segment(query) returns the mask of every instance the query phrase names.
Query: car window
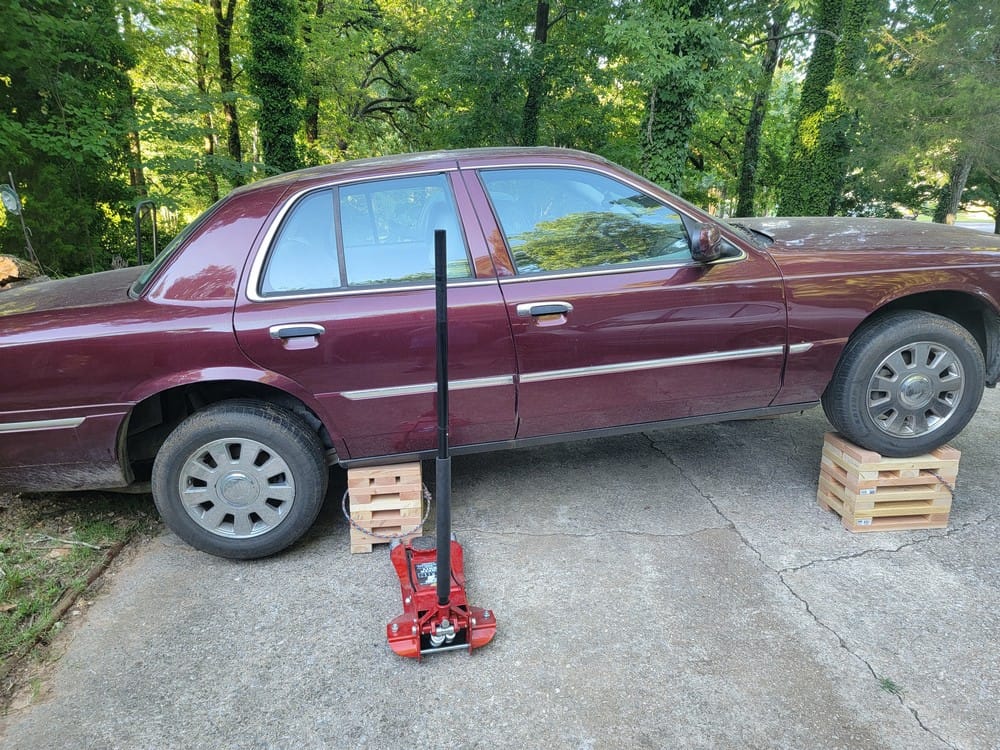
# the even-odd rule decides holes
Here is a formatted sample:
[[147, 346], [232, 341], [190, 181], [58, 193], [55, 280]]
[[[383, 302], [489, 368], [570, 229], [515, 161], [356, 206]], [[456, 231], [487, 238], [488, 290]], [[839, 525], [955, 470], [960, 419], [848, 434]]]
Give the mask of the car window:
[[471, 266], [455, 204], [446, 174], [435, 174], [367, 182], [342, 187], [339, 191], [339, 205], [347, 287], [434, 280], [434, 230], [446, 230], [449, 279], [471, 277]]
[[487, 169], [481, 172], [481, 178], [507, 241], [518, 273], [525, 274], [598, 268], [610, 266], [691, 261], [689, 240], [681, 218], [674, 210], [621, 182], [593, 172], [566, 168]]
[[218, 201], [207, 209], [198, 217], [181, 230], [156, 256], [153, 260], [140, 275], [130, 288], [129, 292], [132, 297], [137, 297], [145, 292], [150, 282], [167, 262], [195, 231], [206, 223], [223, 203], [223, 201]]
[[263, 295], [331, 290], [341, 286], [333, 219], [333, 191], [328, 189], [307, 194], [296, 203], [286, 217], [270, 248], [260, 288]]

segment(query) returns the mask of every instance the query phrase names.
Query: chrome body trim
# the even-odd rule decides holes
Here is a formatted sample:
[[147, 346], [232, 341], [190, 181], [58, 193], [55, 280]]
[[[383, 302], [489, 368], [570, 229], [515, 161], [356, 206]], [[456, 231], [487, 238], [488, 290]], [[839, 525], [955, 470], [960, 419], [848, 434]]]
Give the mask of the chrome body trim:
[[282, 339], [304, 337], [314, 337], [322, 335], [325, 331], [325, 327], [319, 324], [307, 323], [290, 323], [271, 326], [268, 331], [271, 339]]
[[[426, 175], [459, 172], [457, 165], [390, 175], [374, 174], [359, 176], [335, 175], [327, 182], [301, 189], [286, 198], [281, 198], [284, 202], [268, 227], [253, 259], [245, 288], [247, 298], [253, 302], [268, 302], [397, 291], [434, 289], [434, 282], [424, 285], [408, 285], [360, 288], [355, 290], [351, 288], [295, 294], [278, 294], [263, 296], [256, 291], [268, 250], [284, 218], [294, 205], [307, 194], [324, 190], [381, 179], [394, 179]], [[495, 278], [484, 281], [471, 278], [465, 281], [449, 282], [449, 287], [457, 284], [470, 286], [496, 283]]]
[[[721, 259], [704, 264], [698, 263], [692, 260], [669, 264], [625, 265], [608, 268], [593, 268], [576, 271], [550, 272], [535, 272], [525, 275], [501, 277], [499, 282], [503, 285], [539, 281], [620, 274], [684, 268], [708, 267], [742, 261], [748, 257], [746, 252], [741, 248], [736, 248], [740, 250], [740, 255]], [[776, 276], [758, 279], [763, 282], [778, 281], [781, 277]]]
[[801, 343], [789, 345], [789, 354], [796, 354], [803, 353], [810, 350], [815, 345], [811, 342], [805, 342]]
[[[403, 386], [366, 389], [340, 392], [341, 396], [349, 400], [365, 400], [434, 393], [437, 387], [435, 382]], [[471, 389], [513, 385], [514, 381], [513, 376], [492, 376], [487, 377], [449, 381], [449, 391], [467, 390]]]
[[545, 371], [523, 374], [519, 377], [520, 383], [529, 383], [601, 375], [618, 374], [638, 371], [743, 359], [757, 358], [784, 354], [784, 346], [778, 345], [751, 349], [735, 350], [640, 361], [633, 362]]
[[86, 417], [73, 417], [69, 418], [55, 419], [7, 423], [0, 423], [0, 434], [42, 430], [65, 429], [77, 427], [85, 421]]
[[518, 317], [531, 317], [540, 315], [561, 314], [567, 314], [573, 311], [573, 305], [569, 302], [553, 300], [551, 301], [542, 301], [517, 304], [516, 309]]

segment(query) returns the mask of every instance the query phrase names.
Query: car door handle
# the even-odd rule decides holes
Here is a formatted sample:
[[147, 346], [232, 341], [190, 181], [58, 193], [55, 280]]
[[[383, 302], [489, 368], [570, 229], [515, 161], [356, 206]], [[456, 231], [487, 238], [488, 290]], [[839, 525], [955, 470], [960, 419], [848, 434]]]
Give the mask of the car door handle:
[[311, 337], [317, 337], [324, 333], [325, 329], [322, 325], [307, 323], [288, 324], [276, 325], [269, 328], [269, 334], [272, 339], [281, 339], [285, 340], [294, 338]]
[[517, 305], [517, 315], [520, 317], [535, 317], [548, 315], [567, 314], [573, 310], [572, 304], [562, 301], [543, 301], [545, 302], [524, 303]]

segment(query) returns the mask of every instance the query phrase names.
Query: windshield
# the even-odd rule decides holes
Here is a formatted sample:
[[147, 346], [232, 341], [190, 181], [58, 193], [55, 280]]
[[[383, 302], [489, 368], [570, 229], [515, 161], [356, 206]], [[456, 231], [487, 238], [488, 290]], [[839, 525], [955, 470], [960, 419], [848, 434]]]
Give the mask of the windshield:
[[221, 202], [212, 205], [197, 218], [185, 227], [160, 251], [154, 259], [145, 269], [129, 290], [129, 294], [134, 298], [140, 296], [146, 289], [149, 283], [172, 256], [186, 241], [214, 212]]

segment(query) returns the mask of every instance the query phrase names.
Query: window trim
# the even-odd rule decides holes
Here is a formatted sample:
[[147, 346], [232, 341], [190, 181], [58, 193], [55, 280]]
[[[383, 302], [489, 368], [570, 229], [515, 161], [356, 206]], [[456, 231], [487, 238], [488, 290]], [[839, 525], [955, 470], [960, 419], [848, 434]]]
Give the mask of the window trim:
[[[458, 167], [446, 167], [429, 170], [422, 170], [400, 174], [369, 176], [358, 178], [347, 178], [303, 188], [291, 194], [284, 202], [267, 228], [253, 259], [245, 288], [246, 297], [250, 302], [261, 303], [290, 300], [311, 299], [350, 295], [435, 289], [433, 280], [377, 285], [342, 286], [334, 289], [287, 293], [261, 294], [259, 290], [270, 250], [292, 208], [309, 194], [329, 190], [332, 194], [338, 261], [342, 266], [345, 262], [340, 218], [339, 197], [340, 188], [361, 184], [433, 175], [445, 176], [450, 197], [462, 235], [463, 242], [471, 276], [448, 281], [448, 287], [483, 286], [495, 284], [496, 278], [482, 279], [476, 276], [476, 269], [463, 219], [449, 174], [458, 172]], [[342, 275], [342, 283], [347, 277]]]

